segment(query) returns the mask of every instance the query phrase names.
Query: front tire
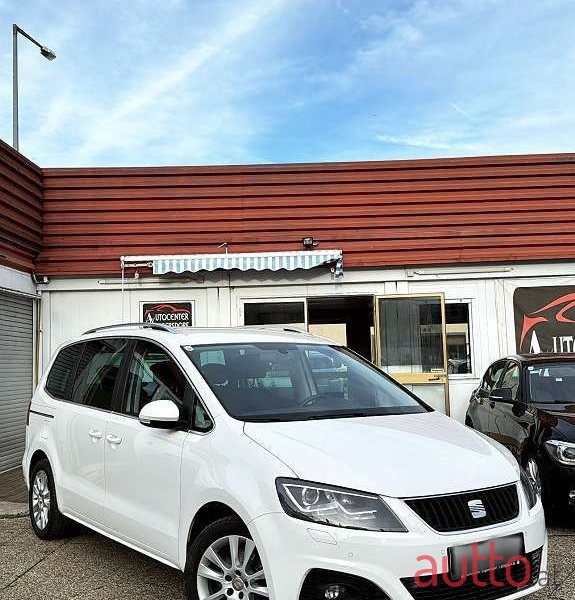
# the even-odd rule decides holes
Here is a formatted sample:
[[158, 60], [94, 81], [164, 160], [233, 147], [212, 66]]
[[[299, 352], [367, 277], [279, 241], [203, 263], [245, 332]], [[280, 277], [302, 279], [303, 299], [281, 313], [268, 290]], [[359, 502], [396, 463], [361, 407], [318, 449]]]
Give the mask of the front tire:
[[38, 537], [45, 540], [58, 539], [68, 536], [72, 527], [72, 522], [59, 512], [53, 474], [50, 463], [46, 458], [33, 465], [30, 475], [29, 506], [30, 518], [33, 530]]
[[230, 516], [219, 519], [206, 527], [189, 546], [184, 576], [185, 582], [185, 595], [188, 600], [263, 600], [270, 597], [264, 571], [257, 548], [243, 522], [237, 517]]

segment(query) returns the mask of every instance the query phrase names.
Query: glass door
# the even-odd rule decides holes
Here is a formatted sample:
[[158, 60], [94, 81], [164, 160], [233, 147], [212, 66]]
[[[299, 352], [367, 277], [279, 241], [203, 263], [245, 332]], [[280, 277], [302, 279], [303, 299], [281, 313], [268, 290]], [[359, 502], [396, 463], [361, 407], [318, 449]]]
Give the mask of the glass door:
[[437, 410], [449, 414], [449, 406], [446, 343], [445, 302], [443, 294], [425, 294], [378, 296], [374, 303], [375, 308], [376, 362], [378, 366]]

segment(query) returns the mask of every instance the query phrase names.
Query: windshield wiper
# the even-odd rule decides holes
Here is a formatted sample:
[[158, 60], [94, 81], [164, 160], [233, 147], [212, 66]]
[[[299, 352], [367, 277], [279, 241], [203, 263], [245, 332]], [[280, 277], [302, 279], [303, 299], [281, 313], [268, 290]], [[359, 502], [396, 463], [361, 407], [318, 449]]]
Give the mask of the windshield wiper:
[[332, 412], [324, 414], [314, 414], [306, 416], [302, 416], [303, 420], [335, 419], [336, 418], [348, 418], [359, 417], [376, 416], [375, 414], [363, 411], [357, 411], [349, 412]]

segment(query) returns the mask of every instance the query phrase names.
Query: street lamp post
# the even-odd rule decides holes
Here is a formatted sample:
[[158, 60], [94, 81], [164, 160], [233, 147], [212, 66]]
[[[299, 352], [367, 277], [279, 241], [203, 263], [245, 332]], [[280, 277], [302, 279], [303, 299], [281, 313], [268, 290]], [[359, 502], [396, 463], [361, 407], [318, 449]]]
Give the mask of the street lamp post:
[[46, 59], [51, 61], [55, 59], [56, 55], [52, 50], [41, 44], [26, 32], [15, 24], [12, 27], [13, 41], [13, 54], [12, 58], [13, 62], [12, 66], [13, 68], [13, 146], [17, 151], [19, 148], [19, 129], [18, 94], [18, 33], [40, 48], [40, 52]]

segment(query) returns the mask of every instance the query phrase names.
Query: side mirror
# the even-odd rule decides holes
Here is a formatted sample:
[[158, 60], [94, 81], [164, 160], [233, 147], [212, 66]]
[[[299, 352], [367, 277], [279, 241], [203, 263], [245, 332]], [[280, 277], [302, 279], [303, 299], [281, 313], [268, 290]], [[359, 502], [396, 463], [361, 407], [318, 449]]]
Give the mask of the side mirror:
[[166, 429], [171, 429], [180, 422], [180, 411], [176, 404], [170, 400], [157, 400], [147, 403], [141, 410], [139, 414], [139, 420], [143, 425], [155, 428]]
[[491, 391], [490, 398], [492, 400], [512, 404], [516, 401], [513, 398], [513, 394], [511, 388], [496, 388]]

